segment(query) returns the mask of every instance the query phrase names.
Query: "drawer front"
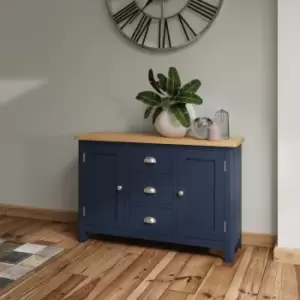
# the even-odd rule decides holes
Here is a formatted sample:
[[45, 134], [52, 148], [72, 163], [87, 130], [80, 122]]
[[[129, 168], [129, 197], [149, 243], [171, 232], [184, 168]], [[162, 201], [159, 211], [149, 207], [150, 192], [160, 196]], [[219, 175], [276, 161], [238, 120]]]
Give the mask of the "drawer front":
[[147, 145], [136, 145], [131, 149], [130, 162], [130, 169], [136, 171], [146, 172], [151, 173], [149, 172], [162, 173], [173, 173], [173, 166], [172, 151], [168, 150], [168, 148], [160, 148], [159, 146]]
[[149, 175], [137, 172], [133, 172], [130, 176], [130, 195], [129, 197], [130, 205], [135, 205], [139, 206], [146, 205], [155, 205], [160, 204], [173, 205], [173, 179], [167, 174], [161, 174]]
[[131, 233], [142, 233], [152, 237], [164, 235], [172, 235], [173, 221], [172, 210], [164, 208], [142, 207], [131, 207], [129, 214], [129, 220], [128, 220]]

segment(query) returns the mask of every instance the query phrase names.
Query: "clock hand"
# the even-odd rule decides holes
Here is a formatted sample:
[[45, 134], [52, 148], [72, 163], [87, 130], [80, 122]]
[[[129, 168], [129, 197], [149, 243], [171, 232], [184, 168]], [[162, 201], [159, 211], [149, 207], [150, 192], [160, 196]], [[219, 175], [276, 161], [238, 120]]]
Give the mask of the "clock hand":
[[148, 0], [142, 9], [144, 10], [145, 8], [151, 4], [154, 0]]
[[164, 4], [163, 0], [160, 0], [161, 10], [161, 16], [159, 22], [159, 27], [158, 42], [158, 48], [161, 48], [162, 42], [162, 37], [161, 39], [162, 31], [162, 25], [164, 14]]

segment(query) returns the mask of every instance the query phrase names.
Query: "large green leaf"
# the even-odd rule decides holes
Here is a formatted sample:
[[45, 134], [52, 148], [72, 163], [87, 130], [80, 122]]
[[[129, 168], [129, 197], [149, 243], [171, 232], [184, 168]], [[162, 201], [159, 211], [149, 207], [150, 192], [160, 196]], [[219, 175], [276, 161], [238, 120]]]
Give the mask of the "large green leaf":
[[170, 99], [169, 97], [166, 97], [162, 98], [160, 103], [159, 106], [165, 109], [168, 109], [171, 105], [173, 103]]
[[181, 86], [181, 83], [179, 75], [176, 69], [177, 68], [171, 67], [168, 74], [169, 78], [167, 80], [167, 93], [171, 96], [172, 96], [176, 95]]
[[159, 80], [159, 85], [161, 89], [165, 92], [167, 91], [167, 77], [164, 75], [160, 73], [157, 75]]
[[159, 107], [157, 107], [154, 112], [152, 118], [152, 120], [153, 124], [154, 124], [157, 118], [163, 110], [163, 108]]
[[153, 106], [159, 105], [159, 104], [161, 101], [161, 97], [157, 94], [155, 92], [149, 91], [145, 91], [140, 93], [136, 96], [136, 99], [148, 105]]
[[154, 77], [154, 74], [152, 69], [150, 69], [148, 73], [148, 78], [151, 85], [158, 93], [163, 94], [160, 89], [159, 86], [156, 81]]
[[180, 104], [176, 104], [170, 108], [173, 114], [180, 123], [183, 126], [187, 128], [191, 126], [191, 120], [187, 109], [185, 104], [179, 103]]
[[185, 92], [180, 91], [179, 95], [176, 97], [176, 101], [179, 102], [188, 104], [187, 103], [195, 104], [199, 105], [203, 103], [203, 101], [198, 95], [193, 93]]
[[183, 85], [180, 91], [182, 92], [186, 92], [193, 93], [197, 92], [201, 85], [201, 82], [199, 80], [195, 79], [196, 80], [193, 80]]
[[145, 111], [144, 114], [144, 118], [147, 119], [150, 115], [153, 109], [153, 107], [152, 106], [148, 106]]

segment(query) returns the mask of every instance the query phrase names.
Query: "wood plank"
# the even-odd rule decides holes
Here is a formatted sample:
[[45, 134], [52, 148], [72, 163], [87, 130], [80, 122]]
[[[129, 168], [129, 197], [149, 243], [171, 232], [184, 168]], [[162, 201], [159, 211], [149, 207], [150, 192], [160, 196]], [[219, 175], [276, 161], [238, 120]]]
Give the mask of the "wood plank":
[[138, 298], [133, 298], [131, 299], [146, 300], [155, 300], [160, 298], [167, 290], [170, 284], [171, 283], [166, 282], [163, 282], [153, 281], [143, 292]]
[[25, 220], [20, 218], [14, 217], [11, 218], [6, 220], [5, 221], [0, 227], [0, 236], [5, 237], [5, 235], [11, 231], [15, 230], [15, 229], [19, 228], [20, 224], [20, 220], [21, 221]]
[[39, 228], [43, 228], [47, 223], [46, 221], [34, 220], [25, 219], [28, 223], [25, 224], [21, 227], [16, 230], [12, 233], [15, 237], [17, 239], [21, 242], [23, 242], [23, 238], [24, 236], [34, 234], [37, 230]]
[[[69, 300], [92, 300], [94, 299], [111, 284], [141, 255], [143, 251], [138, 254], [127, 253], [116, 265], [105, 274], [103, 274], [90, 281], [90, 278], [81, 285], [77, 291], [70, 296]], [[91, 283], [92, 281], [92, 287]]]
[[96, 141], [115, 142], [138, 143], [156, 144], [181, 145], [203, 146], [216, 147], [237, 147], [243, 143], [244, 138], [240, 137], [235, 137], [218, 141], [201, 140], [199, 139], [189, 137], [179, 138], [167, 138], [154, 133], [150, 133], [114, 132], [92, 132], [90, 133], [82, 134], [75, 137], [77, 140], [86, 141]]
[[128, 253], [140, 255], [141, 254], [146, 250], [146, 248], [138, 245], [131, 245], [133, 246], [129, 246], [126, 251]]
[[196, 298], [197, 296], [198, 298], [201, 293], [201, 291], [203, 287], [206, 283], [210, 277], [217, 265], [216, 264], [212, 264], [205, 277], [204, 277], [197, 290], [194, 294], [190, 294], [187, 296], [187, 300], [195, 300]]
[[43, 285], [41, 285], [27, 293], [19, 298], [17, 299], [20, 300], [40, 300], [44, 298], [48, 295], [53, 291], [58, 288], [63, 284], [67, 284], [66, 283], [73, 275], [62, 271], [57, 274], [49, 279], [47, 283]]
[[253, 250], [251, 259], [247, 267], [239, 286], [234, 286], [237, 290], [238, 297], [236, 298], [243, 300], [252, 300], [257, 299], [262, 279], [264, 275], [265, 270], [268, 260], [270, 252], [270, 248], [261, 248], [257, 247]]
[[[61, 283], [58, 287], [51, 292], [47, 294], [47, 296], [43, 298], [39, 298], [39, 299], [46, 300], [59, 300], [63, 299], [66, 295], [83, 281], [85, 280], [85, 276], [74, 274], [76, 275], [71, 275], [66, 281]], [[49, 282], [49, 286], [50, 284], [52, 282]]]
[[[100, 293], [105, 289], [128, 267], [145, 251], [145, 247], [139, 247], [131, 246], [126, 249], [126, 253], [124, 253], [123, 257], [112, 268], [100, 273], [96, 274], [96, 278], [90, 276], [67, 296], [71, 298], [69, 300], [77, 299], [79, 300], [83, 299], [88, 300], [92, 300]], [[111, 249], [111, 244], [108, 243], [103, 246]], [[99, 252], [95, 255], [99, 256]]]
[[73, 228], [74, 223], [68, 223], [53, 221], [51, 221], [49, 225], [49, 226], [52, 230], [54, 232], [60, 233], [68, 236], [70, 235]]
[[300, 249], [289, 248], [275, 247], [274, 252], [274, 259], [279, 262], [284, 263], [286, 263], [300, 265]]
[[42, 227], [36, 228], [36, 231], [35, 231], [30, 234], [26, 234], [20, 238], [20, 241], [26, 243], [38, 243], [46, 236], [47, 236], [54, 231], [52, 229], [49, 225], [50, 221], [49, 223], [46, 223], [44, 227]]
[[295, 267], [296, 277], [297, 284], [297, 288], [299, 296], [300, 299], [300, 266], [296, 265], [293, 267]]
[[79, 242], [72, 238], [67, 237], [65, 238], [59, 242], [55, 244], [56, 247], [60, 247], [66, 249], [70, 249], [76, 246]]
[[168, 282], [170, 283], [174, 281], [174, 280], [182, 270], [187, 262], [191, 257], [192, 255], [189, 253], [179, 253], [181, 252], [177, 253], [173, 260], [167, 265], [167, 267], [160, 272], [155, 280], [159, 281], [160, 282]]
[[100, 258], [96, 256], [92, 256], [94, 257], [94, 261], [83, 273], [82, 271], [82, 275], [87, 276], [90, 278], [103, 277], [123, 258], [126, 253], [126, 248], [127, 247], [123, 246], [123, 249], [118, 248], [116, 249], [111, 249]]
[[105, 299], [116, 300], [121, 300], [126, 299], [139, 284], [140, 282], [144, 280], [151, 271], [159, 262], [166, 254], [166, 251], [158, 249], [159, 250], [149, 248], [128, 268], [109, 286], [94, 299], [97, 300], [101, 300]]
[[14, 240], [16, 240], [20, 235], [18, 234], [20, 230], [23, 230], [29, 226], [32, 225], [32, 221], [31, 221], [27, 219], [21, 219], [16, 221], [13, 223], [9, 223], [14, 225], [10, 226], [6, 226], [3, 228], [5, 231], [6, 232], [2, 231], [2, 238], [13, 241]]
[[297, 280], [296, 270], [294, 265], [287, 264], [283, 264], [282, 267], [282, 273], [281, 290], [281, 294], [279, 298], [281, 300], [299, 300], [300, 291], [298, 291], [299, 282]]
[[[83, 259], [79, 261], [77, 260], [75, 261], [66, 268], [65, 271], [66, 272], [73, 274], [83, 274], [89, 271], [86, 271], [94, 268], [95, 263], [98, 269], [99, 265], [96, 261], [100, 261], [100, 264], [104, 262], [102, 258], [111, 251], [110, 247], [104, 244], [105, 245], [99, 245], [98, 249], [97, 249], [89, 255], [86, 255]], [[94, 253], [98, 252], [97, 253], [97, 254]]]
[[0, 223], [2, 219], [3, 220], [8, 217], [5, 215], [0, 215]]
[[6, 217], [0, 220], [0, 227], [6, 226], [4, 225], [7, 224], [11, 222], [12, 222], [10, 218], [8, 217]]
[[[166, 268], [166, 267], [176, 255], [176, 252], [171, 252], [167, 253], [167, 254], [157, 265], [150, 273], [145, 279], [145, 280], [141, 282], [139, 286], [134, 290], [132, 294], [130, 294], [127, 298], [127, 300], [146, 299], [153, 299], [153, 297], [149, 295], [147, 295], [147, 296], [143, 294], [145, 290], [149, 287], [152, 281], [155, 280], [159, 273]], [[151, 286], [150, 290], [156, 292], [155, 296], [157, 300], [159, 297], [163, 292], [160, 294], [156, 291], [161, 290], [157, 285], [155, 289], [154, 290]], [[167, 288], [169, 284], [170, 283], [168, 283]]]
[[73, 211], [56, 210], [48, 209], [44, 209], [35, 207], [31, 207], [12, 205], [4, 204], [0, 204], [0, 215], [19, 217], [21, 217], [31, 219], [35, 219], [55, 221], [64, 222], [76, 222], [77, 218], [77, 212]]
[[242, 283], [244, 277], [247, 271], [249, 265], [251, 261], [253, 253], [255, 248], [252, 246], [248, 246], [246, 249], [238, 268], [236, 273], [227, 292], [224, 300], [229, 300], [238, 299], [239, 293], [239, 289]]
[[105, 289], [117, 279], [139, 256], [138, 254], [132, 254], [128, 253], [110, 270], [106, 273], [104, 277], [89, 278], [87, 279], [75, 289], [71, 292], [65, 300], [92, 300]]
[[94, 279], [90, 281], [88, 281], [84, 280], [80, 287], [75, 288], [63, 299], [66, 300], [81, 300], [94, 299], [95, 295], [92, 296], [93, 297], [92, 299], [90, 295], [95, 289], [97, 285], [101, 279], [97, 278]]
[[150, 284], [141, 295], [140, 298], [143, 299], [157, 299], [164, 294], [164, 293], [169, 287], [176, 277], [180, 272], [188, 260], [191, 256], [190, 254], [186, 253], [177, 253], [176, 255], [171, 261], [158, 275]]
[[168, 290], [178, 291], [190, 294], [194, 294], [213, 263], [218, 259], [214, 257], [207, 255], [197, 255], [195, 254], [189, 259], [182, 270], [175, 279], [170, 286]]
[[282, 278], [283, 264], [277, 262], [273, 260], [272, 260], [270, 256], [268, 262], [266, 269], [261, 286], [258, 298], [257, 300], [267, 300], [269, 299], [274, 300], [278, 300], [280, 299], [281, 287]]
[[188, 296], [186, 293], [179, 292], [177, 291], [172, 291], [168, 290], [158, 299], [161, 300], [186, 300]]
[[195, 300], [218, 299], [224, 299], [227, 292], [234, 276], [239, 266], [244, 254], [245, 248], [244, 248], [237, 252], [234, 265], [228, 264], [215, 264], [214, 266], [206, 276], [202, 283], [194, 294], [188, 297], [188, 300]]
[[262, 279], [264, 275], [270, 252], [270, 248], [258, 248], [258, 247], [254, 249], [252, 258], [240, 288], [240, 300], [253, 300], [257, 298], [261, 284]]
[[63, 241], [65, 238], [61, 233], [53, 232], [48, 235], [41, 238], [38, 242], [39, 243], [47, 245], [55, 245]]
[[26, 228], [22, 229], [16, 233], [20, 242], [25, 242], [51, 244], [56, 244], [63, 241], [67, 235], [64, 231], [66, 224], [60, 223], [54, 223], [49, 221], [37, 220], [32, 219], [30, 225]]

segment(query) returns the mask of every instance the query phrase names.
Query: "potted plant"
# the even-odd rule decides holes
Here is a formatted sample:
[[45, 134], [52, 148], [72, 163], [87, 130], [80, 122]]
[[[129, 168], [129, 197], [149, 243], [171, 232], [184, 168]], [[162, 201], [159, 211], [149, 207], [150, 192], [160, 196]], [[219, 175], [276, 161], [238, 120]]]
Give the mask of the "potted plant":
[[148, 75], [149, 82], [155, 91], [143, 91], [136, 96], [136, 99], [147, 105], [144, 115], [145, 120], [152, 114], [152, 121], [156, 128], [156, 129], [161, 135], [169, 137], [184, 137], [191, 125], [191, 114], [193, 114], [193, 104], [198, 105], [202, 104], [203, 100], [196, 94], [201, 85], [200, 81], [196, 79], [189, 82], [183, 85], [181, 83], [181, 79], [175, 67], [171, 67], [168, 72], [168, 76], [159, 73], [156, 80], [152, 69], [149, 70]]

